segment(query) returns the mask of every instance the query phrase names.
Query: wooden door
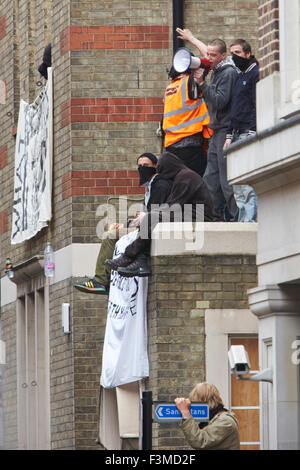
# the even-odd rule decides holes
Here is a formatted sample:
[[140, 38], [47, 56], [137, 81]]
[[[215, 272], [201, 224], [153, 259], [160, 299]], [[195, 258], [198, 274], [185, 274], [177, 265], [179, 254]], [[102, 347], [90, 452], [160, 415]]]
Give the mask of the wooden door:
[[[241, 445], [241, 450], [260, 450], [260, 438], [259, 427], [260, 415], [259, 392], [259, 382], [253, 381], [254, 382], [249, 381], [237, 380], [237, 375], [232, 374], [231, 377], [231, 409], [238, 420]], [[258, 351], [258, 337], [232, 337], [230, 340], [230, 345], [244, 345], [245, 348], [248, 354], [251, 368], [250, 374], [244, 377], [248, 377], [258, 372], [259, 368]]]

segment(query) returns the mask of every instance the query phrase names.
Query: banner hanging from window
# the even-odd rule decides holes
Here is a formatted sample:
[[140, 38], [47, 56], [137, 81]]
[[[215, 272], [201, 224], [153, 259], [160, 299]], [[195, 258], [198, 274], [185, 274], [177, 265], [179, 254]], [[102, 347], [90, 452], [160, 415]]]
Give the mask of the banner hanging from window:
[[11, 243], [16, 244], [32, 238], [51, 220], [52, 212], [51, 198], [52, 188], [52, 160], [53, 148], [52, 143], [53, 133], [52, 129], [53, 121], [52, 69], [48, 67], [48, 79], [47, 84], [34, 103], [30, 104], [21, 99], [16, 142], [14, 180], [14, 194], [12, 224]]
[[[110, 290], [108, 304], [108, 312], [103, 350], [102, 365], [102, 371], [100, 383], [103, 388], [111, 388], [137, 381], [149, 376], [149, 368], [147, 346], [147, 307], [148, 277], [132, 277], [128, 278], [119, 275], [116, 271], [112, 271], [111, 275]], [[126, 247], [136, 238], [138, 231], [136, 230], [120, 238], [115, 246], [114, 257], [118, 256], [125, 251]]]

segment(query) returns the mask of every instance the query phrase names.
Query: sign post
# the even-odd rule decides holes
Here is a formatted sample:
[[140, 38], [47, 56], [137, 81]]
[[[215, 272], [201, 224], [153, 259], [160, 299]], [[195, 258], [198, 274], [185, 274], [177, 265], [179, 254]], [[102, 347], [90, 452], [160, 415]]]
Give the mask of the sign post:
[[142, 450], [152, 450], [152, 403], [153, 405], [152, 398], [152, 391], [143, 391], [142, 396]]
[[[140, 446], [141, 450], [152, 450], [152, 423], [153, 421], [160, 424], [165, 423], [174, 423], [182, 421], [182, 416], [174, 402], [166, 402], [152, 401], [152, 391], [143, 391], [141, 402], [141, 414], [140, 412], [142, 433], [140, 435]], [[190, 415], [198, 422], [209, 422], [209, 405], [205, 402], [192, 402], [190, 408]]]
[[[182, 416], [180, 412], [174, 403], [168, 402], [154, 402], [154, 408], [153, 417], [154, 421], [158, 423], [170, 422], [179, 422], [182, 420]], [[209, 420], [209, 408], [207, 403], [201, 402], [192, 402], [190, 408], [190, 412], [195, 421], [201, 422], [205, 422]]]

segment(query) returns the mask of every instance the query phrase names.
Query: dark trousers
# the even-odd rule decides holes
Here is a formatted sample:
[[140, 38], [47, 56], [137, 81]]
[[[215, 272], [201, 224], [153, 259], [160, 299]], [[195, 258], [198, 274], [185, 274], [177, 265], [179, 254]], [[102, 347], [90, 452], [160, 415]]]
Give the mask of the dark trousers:
[[208, 152], [208, 158], [206, 170], [204, 176], [204, 180], [207, 186], [211, 196], [213, 204], [213, 216], [215, 221], [224, 220], [224, 198], [230, 215], [230, 221], [237, 221], [239, 211], [235, 199], [232, 185], [228, 184], [227, 177], [226, 159], [224, 156], [223, 146], [224, 146], [226, 135], [226, 129], [221, 129], [214, 132], [213, 136], [211, 137]]
[[194, 171], [202, 177], [204, 175], [207, 163], [207, 158], [206, 154], [203, 149], [202, 144], [197, 147], [177, 147], [172, 145], [166, 148], [166, 150], [175, 155], [190, 169]]
[[158, 222], [162, 220], [160, 212], [150, 211], [144, 217], [141, 222], [139, 232], [137, 238], [131, 244], [126, 247], [124, 254], [130, 258], [134, 259], [141, 255], [150, 256], [151, 244], [151, 240], [152, 230], [154, 229]]
[[205, 220], [204, 207], [200, 207], [197, 211], [195, 208], [189, 212], [182, 213], [182, 207], [178, 204], [174, 204], [172, 207], [165, 204], [163, 209], [159, 211], [151, 211], [147, 213], [141, 222], [138, 237], [131, 244], [126, 247], [124, 254], [130, 258], [136, 259], [135, 258], [141, 255], [150, 256], [152, 232], [159, 222], [164, 222], [195, 221]]

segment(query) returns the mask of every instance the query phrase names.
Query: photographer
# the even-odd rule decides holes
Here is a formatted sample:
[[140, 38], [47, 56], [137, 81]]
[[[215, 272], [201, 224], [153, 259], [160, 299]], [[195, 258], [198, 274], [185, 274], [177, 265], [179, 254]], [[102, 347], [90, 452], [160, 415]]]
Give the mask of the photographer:
[[[175, 403], [183, 418], [180, 426], [187, 440], [192, 448], [196, 449], [219, 450], [240, 450], [240, 442], [238, 428], [238, 424], [234, 414], [225, 409], [218, 390], [213, 384], [204, 382], [197, 384], [191, 392], [188, 399], [181, 397], [175, 399]], [[191, 405], [191, 401], [200, 401], [207, 402], [209, 407], [209, 423], [197, 423], [191, 415], [189, 409]]]

